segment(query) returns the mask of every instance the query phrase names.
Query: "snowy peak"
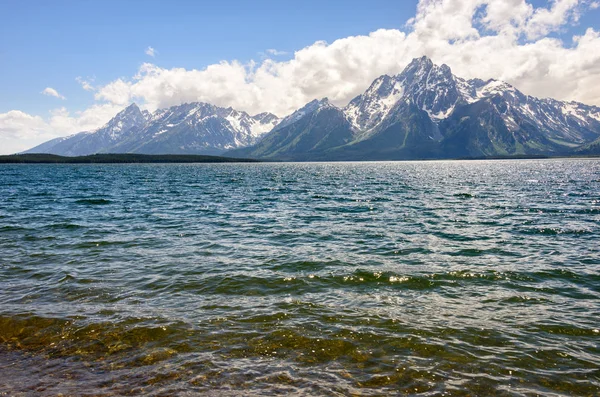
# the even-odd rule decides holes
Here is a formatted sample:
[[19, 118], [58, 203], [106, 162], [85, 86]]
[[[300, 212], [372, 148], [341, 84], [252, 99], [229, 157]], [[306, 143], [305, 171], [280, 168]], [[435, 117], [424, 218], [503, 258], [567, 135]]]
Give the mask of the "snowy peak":
[[460, 91], [457, 86], [457, 82], [449, 67], [445, 64], [440, 66], [436, 65], [427, 57], [422, 57], [411, 62], [403, 72], [396, 77], [401, 83], [412, 100], [418, 107], [427, 112], [432, 119], [436, 121], [446, 118], [453, 110], [462, 97]]
[[[392, 77], [385, 75], [378, 77], [365, 92], [352, 100], [344, 109], [347, 118], [355, 132], [368, 132], [378, 127], [388, 117], [393, 113], [393, 107], [403, 99], [415, 104], [419, 108], [427, 112], [432, 119], [436, 122], [447, 117], [453, 110], [462, 97], [458, 87], [456, 78], [452, 74], [451, 69], [446, 65], [436, 66], [428, 57], [420, 57], [412, 60], [402, 73]], [[471, 95], [476, 96], [475, 91]]]
[[418, 80], [427, 75], [434, 65], [431, 59], [426, 56], [423, 56], [419, 58], [414, 58], [405, 68], [401, 74], [405, 76], [414, 76]]
[[279, 121], [279, 118], [275, 115], [271, 113], [267, 112], [263, 112], [253, 116], [251, 118], [262, 124], [271, 124], [275, 123]]
[[424, 90], [434, 90], [440, 86], [449, 86], [451, 87], [455, 85], [455, 78], [452, 73], [450, 68], [444, 64], [440, 66], [436, 65], [427, 57], [421, 57], [413, 60], [399, 75], [395, 76], [396, 80], [401, 82], [407, 91], [414, 94]]
[[[393, 156], [437, 156], [450, 153], [454, 156], [478, 156], [534, 153], [566, 153], [574, 148], [594, 142], [600, 137], [600, 108], [577, 103], [537, 98], [525, 95], [509, 84], [498, 80], [464, 79], [453, 75], [449, 66], [434, 64], [427, 56], [412, 60], [400, 74], [393, 76], [383, 75], [374, 80], [364, 93], [356, 97], [343, 109], [336, 107], [326, 98], [311, 101], [282, 120], [270, 113], [261, 113], [251, 116], [247, 112], [200, 102], [182, 104], [150, 113], [133, 104], [124, 109], [100, 129], [50, 141], [28, 151], [68, 155], [83, 155], [102, 152], [125, 153], [220, 154], [229, 149], [241, 148], [257, 144], [264, 149], [271, 147], [275, 156], [283, 148], [296, 154], [311, 151], [347, 150], [341, 148], [348, 145], [348, 156], [361, 156], [361, 150], [369, 150], [375, 158], [390, 156], [393, 150], [401, 150]], [[256, 151], [256, 157], [265, 156], [266, 151]], [[420, 155], [412, 150], [421, 150]]]
[[326, 97], [319, 100], [314, 100], [305, 105], [304, 107], [300, 109], [308, 113], [318, 110], [322, 108], [332, 107], [336, 107], [334, 105], [330, 103], [329, 99]]
[[202, 102], [187, 103], [158, 111], [153, 115], [150, 125], [142, 133], [153, 138], [167, 139], [165, 137], [184, 133], [194, 132], [195, 136], [203, 138], [208, 146], [221, 150], [246, 146], [256, 143], [263, 135], [272, 130], [279, 120], [276, 116], [269, 113], [261, 113], [259, 117], [252, 117], [248, 113], [230, 108], [224, 108]]
[[326, 96], [325, 98], [322, 99], [318, 101], [315, 107], [316, 112], [317, 111], [319, 111], [323, 109], [332, 108], [338, 109], [337, 106], [333, 105]]
[[129, 114], [136, 114], [141, 113], [141, 111], [137, 105], [136, 103], [132, 103], [116, 115], [115, 118], [117, 118], [125, 116]]
[[131, 129], [141, 127], [149, 120], [150, 116], [149, 111], [142, 112], [136, 104], [133, 103], [121, 111], [106, 124], [92, 133], [96, 135], [112, 141], [117, 141], [124, 134], [131, 130]]
[[229, 113], [224, 117], [229, 123], [232, 129], [242, 136], [243, 139], [248, 140], [256, 141], [266, 133], [272, 130], [279, 120], [276, 116], [270, 113], [261, 113], [259, 117], [255, 116], [251, 116], [247, 113], [238, 111], [228, 107]]
[[489, 79], [484, 85], [475, 88], [477, 99], [486, 98], [498, 95], [507, 97], [511, 97], [516, 95], [523, 96], [523, 95], [511, 85], [505, 82], [493, 79]]
[[[509, 131], [518, 131], [525, 123], [545, 131], [553, 131], [557, 139], [564, 137], [574, 141], [581, 141], [592, 135], [600, 120], [600, 112], [595, 108], [573, 103], [543, 100], [527, 96], [508, 83], [493, 79], [488, 80], [474, 79], [466, 80], [453, 75], [451, 69], [446, 64], [436, 65], [427, 56], [412, 60], [400, 74], [393, 76], [383, 75], [374, 80], [364, 93], [356, 97], [342, 110], [357, 139], [364, 139], [393, 124], [404, 115], [406, 106], [413, 106], [427, 113], [430, 120], [437, 125], [451, 117], [457, 108], [485, 101], [491, 106]], [[323, 106], [333, 106], [326, 99], [312, 101], [283, 120], [274, 130], [278, 130], [299, 120]], [[575, 126], [578, 132], [572, 132]]]
[[230, 108], [223, 108], [203, 102], [187, 103], [158, 110], [152, 114], [147, 111], [141, 111], [136, 104], [132, 104], [120, 112], [104, 126], [92, 132], [83, 132], [64, 138], [48, 142], [30, 150], [30, 152], [41, 152], [72, 156], [100, 153], [197, 154], [219, 154], [229, 149], [248, 146], [256, 143], [279, 122], [279, 118], [271, 113], [262, 113], [252, 117], [248, 113]]
[[413, 86], [423, 84], [427, 79], [431, 71], [435, 66], [429, 58], [425, 57], [420, 58], [416, 58], [412, 60], [406, 68], [398, 75], [396, 77], [397, 80], [401, 81], [406, 88], [412, 88]]
[[383, 75], [378, 78], [374, 80], [370, 87], [367, 89], [363, 95], [366, 97], [386, 97], [390, 95], [394, 88], [395, 82], [393, 78], [387, 75]]
[[344, 112], [354, 131], [368, 134], [378, 128], [388, 118], [400, 109], [394, 110], [400, 102], [411, 103], [428, 114], [432, 121], [438, 124], [450, 116], [458, 106], [476, 102], [480, 100], [497, 96], [501, 96], [510, 101], [520, 101], [525, 100], [525, 96], [509, 84], [496, 80], [483, 81], [479, 79], [465, 80], [453, 75], [451, 69], [446, 64], [438, 65], [434, 64], [428, 57], [414, 58], [401, 73], [395, 76], [384, 75], [377, 78], [365, 92], [354, 99], [344, 108]]
[[[600, 108], [592, 106], [585, 105], [581, 103], [572, 101], [570, 102], [560, 102], [560, 106], [561, 114], [567, 117], [572, 117], [579, 120], [584, 123], [588, 123], [593, 120], [600, 122]], [[545, 100], [550, 102], [551, 100]]]
[[338, 108], [329, 102], [328, 98], [323, 98], [320, 100], [314, 100], [308, 103], [304, 106], [283, 119], [273, 130], [279, 130], [298, 121], [304, 117], [311, 114], [324, 108]]
[[325, 100], [310, 102], [287, 117], [259, 144], [242, 152], [245, 156], [294, 160], [324, 160], [339, 159], [354, 160], [375, 159], [444, 158], [555, 154], [572, 153], [575, 149], [598, 148], [596, 142], [600, 141], [600, 108], [577, 103], [534, 98], [523, 94], [510, 84], [497, 80], [465, 79], [455, 76], [447, 65], [436, 65], [426, 56], [411, 61], [401, 73], [395, 76], [383, 75], [374, 80], [370, 86], [340, 111], [318, 113], [332, 104]]
[[369, 130], [377, 125], [386, 117], [390, 110], [395, 104], [402, 97], [404, 90], [403, 86], [393, 78], [387, 75], [383, 75], [374, 81], [365, 93], [353, 99], [343, 110], [354, 131], [362, 131]]
[[133, 103], [127, 107], [117, 114], [109, 123], [119, 122], [128, 122], [136, 124], [141, 124], [149, 120], [150, 113], [147, 111], [141, 111], [137, 104]]
[[264, 112], [259, 114], [249, 117], [249, 123], [251, 132], [254, 137], [260, 138], [273, 129], [279, 123], [280, 119], [275, 115], [268, 112]]
[[174, 125], [179, 124], [187, 120], [192, 119], [200, 120], [217, 114], [217, 107], [207, 103], [197, 102], [195, 103], [185, 103], [156, 111], [152, 119], [153, 123], [159, 121]]

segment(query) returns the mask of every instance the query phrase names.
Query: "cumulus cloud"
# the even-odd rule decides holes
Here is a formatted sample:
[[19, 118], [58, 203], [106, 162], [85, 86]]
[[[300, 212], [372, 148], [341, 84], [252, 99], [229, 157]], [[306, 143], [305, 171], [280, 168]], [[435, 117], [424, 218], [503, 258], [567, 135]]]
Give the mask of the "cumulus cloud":
[[157, 51], [152, 47], [150, 46], [145, 50], [145, 54], [151, 57], [155, 57], [155, 56], [157, 53]]
[[53, 88], [49, 87], [47, 87], [41, 92], [43, 95], [55, 97], [60, 99], [65, 100], [66, 98], [62, 95], [58, 93], [58, 91]]
[[115, 114], [122, 110], [122, 106], [111, 104], [97, 104], [83, 111], [72, 114], [64, 107], [52, 110], [46, 119], [17, 110], [13, 110], [6, 113], [0, 114], [0, 154], [8, 154], [20, 152], [31, 148], [45, 141], [83, 131], [89, 131], [95, 129], [109, 121]]
[[268, 49], [267, 48], [266, 53], [274, 56], [279, 56], [289, 54], [285, 51], [281, 51], [276, 49]]
[[40, 116], [33, 116], [17, 110], [13, 110], [0, 115], [0, 154], [10, 154], [25, 150], [39, 143], [54, 137], [53, 135], [47, 133], [46, 123]]
[[123, 106], [106, 102], [105, 104], [96, 104], [82, 111], [72, 113], [65, 107], [58, 108], [50, 111], [50, 116], [46, 122], [47, 131], [57, 136], [64, 136], [83, 131], [91, 131], [105, 124], [120, 111], [125, 107]]
[[[267, 58], [257, 62], [223, 61], [201, 69], [163, 68], [152, 63], [143, 63], [131, 78], [120, 78], [104, 85], [94, 86], [87, 80], [79, 81], [83, 88], [94, 92], [95, 99], [101, 103], [80, 114], [68, 115], [63, 119], [58, 114], [52, 115], [67, 127], [55, 128], [51, 118], [45, 122], [53, 133], [63, 134], [110, 118], [103, 111], [119, 109], [134, 101], [149, 110], [196, 101], [203, 101], [226, 107], [230, 106], [253, 113], [269, 111], [283, 117], [313, 99], [327, 97], [337, 105], [345, 105], [355, 96], [363, 92], [374, 79], [383, 74], [398, 74], [413, 58], [427, 55], [436, 63], [449, 65], [456, 75], [467, 78], [495, 78], [510, 82], [526, 94], [600, 105], [600, 33], [592, 28], [576, 36], [568, 36], [564, 33], [585, 13], [598, 8], [598, 0], [554, 0], [539, 8], [526, 0], [420, 0], [414, 17], [409, 20], [403, 29], [381, 29], [366, 35], [346, 37], [330, 43], [320, 41], [296, 51], [289, 60], [279, 61], [271, 59], [280, 53], [273, 49], [266, 51]], [[148, 46], [148, 55], [153, 56], [157, 51]], [[91, 112], [101, 112], [102, 116], [94, 119]], [[40, 126], [32, 124], [32, 131], [38, 131]], [[78, 121], [86, 115], [87, 121]]]
[[579, 18], [579, 0], [555, 0], [551, 8], [549, 9], [542, 8], [535, 11], [527, 23], [525, 28], [528, 39], [532, 39], [542, 37], [564, 25], [567, 20], [571, 19], [576, 22]]
[[[416, 16], [407, 22], [407, 31], [393, 29], [379, 30], [364, 36], [347, 37], [330, 43], [318, 42], [295, 52], [292, 59], [280, 62], [272, 59], [244, 64], [237, 61], [223, 61], [200, 70], [180, 68], [165, 69], [150, 63], [143, 64], [136, 75], [129, 79], [118, 79], [98, 89], [96, 99], [121, 105], [136, 100], [153, 109], [194, 101], [204, 101], [256, 113], [266, 110], [284, 116], [312, 99], [328, 96], [335, 104], [343, 105], [360, 93], [380, 74], [397, 74], [415, 57], [427, 55], [437, 63], [447, 63], [459, 77], [497, 78], [507, 81], [528, 94], [600, 105], [600, 92], [594, 88], [600, 80], [600, 39], [597, 31], [589, 28], [583, 35], [561, 39], [547, 35], [559, 32], [578, 20], [581, 14], [596, 6], [597, 1], [581, 0], [555, 0], [546, 7], [535, 7], [526, 0], [421, 0], [418, 4]], [[266, 50], [271, 55], [276, 55], [278, 50]]]

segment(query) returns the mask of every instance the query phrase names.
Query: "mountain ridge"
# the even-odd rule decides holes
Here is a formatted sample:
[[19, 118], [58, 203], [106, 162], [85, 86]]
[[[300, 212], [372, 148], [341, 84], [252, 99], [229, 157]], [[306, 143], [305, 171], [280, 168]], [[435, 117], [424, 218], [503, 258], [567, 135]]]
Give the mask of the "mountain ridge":
[[147, 111], [141, 111], [135, 103], [129, 105], [103, 126], [93, 131], [86, 131], [49, 141], [28, 150], [23, 153], [45, 153], [70, 156], [80, 156], [101, 153], [177, 154], [194, 154], [217, 155], [233, 148], [252, 145], [279, 123], [279, 118], [271, 113], [265, 112], [252, 116], [245, 112], [229, 108], [224, 108], [202, 102], [192, 102], [157, 110], [152, 115]]
[[[364, 93], [352, 99], [348, 105], [339, 109], [349, 123], [353, 139], [343, 145], [326, 147], [300, 152], [294, 150], [288, 153], [270, 150], [266, 144], [277, 140], [276, 134], [286, 134], [293, 124], [275, 129], [254, 147], [231, 151], [226, 154], [271, 159], [311, 160], [315, 159], [350, 160], [380, 160], [452, 158], [541, 155], [568, 155], [585, 146], [587, 155], [599, 146], [590, 144], [600, 137], [600, 108], [579, 103], [536, 98], [522, 93], [510, 84], [497, 80], [465, 79], [455, 76], [447, 65], [436, 66], [428, 57], [415, 58], [400, 74], [394, 76], [384, 75], [377, 78]], [[319, 125], [309, 133], [318, 134]]]
[[327, 98], [313, 100], [284, 118], [265, 112], [252, 116], [245, 112], [201, 102], [186, 103], [159, 110], [151, 114], [132, 104], [99, 129], [49, 141], [29, 150], [24, 153], [43, 152], [62, 155], [84, 155], [96, 153], [193, 154], [227, 155], [278, 160], [370, 160], [432, 158], [451, 158], [542, 155], [600, 154], [600, 108], [580, 103], [538, 98], [524, 94], [510, 84], [498, 80], [464, 79], [453, 74], [449, 66], [435, 64], [428, 57], [414, 58], [403, 71], [396, 75], [383, 75], [374, 80], [367, 89], [343, 107], [334, 106]]

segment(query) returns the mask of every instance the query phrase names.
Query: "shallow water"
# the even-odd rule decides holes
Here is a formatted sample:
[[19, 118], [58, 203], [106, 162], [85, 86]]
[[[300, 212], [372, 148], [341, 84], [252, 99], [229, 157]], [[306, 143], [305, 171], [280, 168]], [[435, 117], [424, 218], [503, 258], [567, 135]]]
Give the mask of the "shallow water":
[[531, 160], [352, 163], [131, 165], [0, 165], [0, 390], [10, 395], [132, 395], [378, 395], [405, 394], [424, 395], [587, 396], [600, 395], [600, 160]]

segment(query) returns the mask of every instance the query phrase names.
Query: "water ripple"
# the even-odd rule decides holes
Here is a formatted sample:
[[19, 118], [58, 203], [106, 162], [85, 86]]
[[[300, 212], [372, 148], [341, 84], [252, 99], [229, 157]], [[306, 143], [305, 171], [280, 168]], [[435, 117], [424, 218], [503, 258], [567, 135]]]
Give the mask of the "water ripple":
[[598, 242], [600, 219], [600, 160], [531, 160], [513, 161], [253, 164], [69, 165], [1, 165], [0, 176], [0, 389], [9, 394], [68, 395], [87, 393], [97, 395], [402, 395], [590, 396], [600, 394], [600, 322], [600, 249]]

